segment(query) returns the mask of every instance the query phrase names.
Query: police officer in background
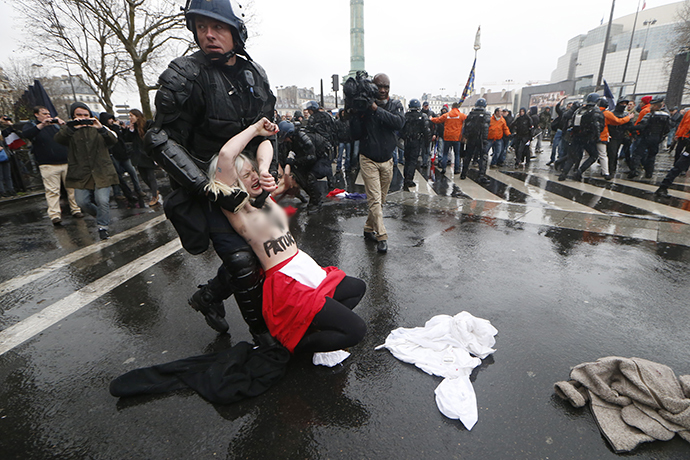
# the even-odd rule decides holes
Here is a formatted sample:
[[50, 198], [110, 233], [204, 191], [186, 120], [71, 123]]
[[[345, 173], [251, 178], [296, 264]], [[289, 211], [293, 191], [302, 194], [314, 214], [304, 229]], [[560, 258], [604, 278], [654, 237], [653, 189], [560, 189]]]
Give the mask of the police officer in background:
[[[278, 124], [279, 130], [278, 137], [280, 154], [279, 155], [279, 162], [286, 174], [291, 174], [297, 183], [309, 195], [309, 203], [307, 209], [308, 214], [314, 213], [320, 209], [323, 196], [317, 185], [317, 180], [326, 177], [332, 172], [330, 160], [328, 156], [328, 143], [324, 137], [317, 133], [301, 127], [296, 127], [292, 122], [282, 121]], [[286, 166], [290, 166], [289, 172]]]
[[[209, 326], [222, 333], [228, 330], [223, 300], [233, 294], [256, 342], [271, 341], [262, 314], [262, 273], [258, 260], [248, 245], [230, 225], [221, 209], [234, 211], [247, 196], [239, 190], [234, 196], [217, 196], [206, 193], [208, 164], [228, 140], [262, 117], [272, 118], [276, 99], [272, 93], [264, 70], [250, 58], [245, 49], [247, 31], [244, 22], [234, 13], [229, 0], [188, 0], [185, 10], [186, 26], [193, 34], [200, 51], [173, 60], [159, 78], [160, 88], [156, 95], [156, 118], [145, 139], [148, 154], [169, 173], [174, 191], [166, 198], [165, 211], [179, 233], [185, 249], [194, 254], [206, 251], [209, 238], [222, 261], [216, 276], [192, 295], [188, 303], [203, 314]], [[248, 153], [256, 159], [261, 187], [268, 193], [276, 188], [274, 177], [268, 172], [273, 156], [272, 139], [256, 138], [247, 147]]]
[[425, 154], [425, 150], [428, 146], [431, 139], [430, 123], [426, 114], [421, 111], [421, 102], [417, 99], [412, 99], [409, 104], [409, 111], [405, 113], [405, 123], [400, 133], [404, 143], [404, 155], [405, 159], [404, 172], [404, 187], [416, 187], [416, 183], [413, 180], [416, 169], [418, 156]]
[[[327, 155], [330, 161], [334, 160], [336, 156], [338, 144], [338, 137], [334, 118], [327, 112], [315, 101], [309, 101], [305, 109], [309, 116], [306, 123], [306, 130], [317, 133], [323, 137], [327, 142]], [[332, 170], [327, 173], [327, 177], [329, 189], [333, 189], [335, 185], [334, 176], [333, 178]]]
[[465, 120], [463, 127], [462, 136], [466, 141], [466, 150], [461, 174], [461, 178], [466, 177], [470, 163], [474, 158], [478, 159], [479, 175], [477, 182], [483, 185], [487, 185], [490, 181], [486, 176], [486, 172], [488, 160], [488, 152], [486, 147], [488, 146], [488, 134], [491, 115], [486, 109], [487, 101], [483, 98], [479, 98]]
[[628, 175], [629, 180], [639, 176], [638, 168], [641, 164], [645, 171], [645, 178], [651, 178], [654, 170], [655, 159], [659, 149], [659, 145], [663, 139], [668, 133], [671, 127], [670, 114], [662, 109], [664, 97], [656, 97], [650, 103], [650, 110], [640, 121], [635, 127], [638, 136], [638, 141], [632, 154], [631, 169]]
[[567, 149], [568, 155], [558, 180], [563, 182], [566, 178], [571, 168], [575, 167], [575, 180], [581, 180], [581, 176], [582, 172], [579, 167], [585, 150], [589, 157], [597, 158], [599, 154], [597, 144], [600, 139], [601, 133], [605, 126], [605, 118], [598, 106], [600, 95], [596, 93], [590, 93], [585, 100], [585, 105], [577, 109], [572, 116], [567, 118], [566, 130], [568, 135], [564, 138], [568, 144]]

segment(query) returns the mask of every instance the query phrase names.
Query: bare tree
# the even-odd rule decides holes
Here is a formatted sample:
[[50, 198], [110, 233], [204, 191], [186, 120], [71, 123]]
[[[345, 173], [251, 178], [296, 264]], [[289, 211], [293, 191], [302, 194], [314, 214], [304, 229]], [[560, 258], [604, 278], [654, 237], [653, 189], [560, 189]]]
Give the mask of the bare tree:
[[[171, 57], [187, 54], [195, 46], [191, 34], [185, 31], [184, 13], [181, 8], [185, 0], [16, 0], [16, 8], [21, 9], [35, 32], [25, 40], [31, 49], [44, 58], [52, 60], [58, 65], [68, 69], [70, 65], [79, 67], [84, 72], [87, 82], [99, 97], [103, 106], [112, 111], [112, 95], [117, 85], [132, 76], [139, 94], [142, 112], [148, 117], [152, 116], [149, 92], [157, 88], [157, 78]], [[237, 12], [247, 24], [254, 19], [253, 0], [242, 1], [242, 10]]]
[[111, 30], [97, 17], [81, 6], [81, 0], [19, 0], [18, 4], [30, 22], [34, 25], [33, 34], [27, 38], [28, 47], [35, 52], [40, 59], [54, 64], [69, 71], [70, 66], [78, 66], [84, 74], [84, 81], [99, 98], [102, 105], [110, 112], [113, 107], [112, 96], [119, 78], [131, 70], [131, 66], [122, 56], [121, 49]]
[[146, 116], [152, 116], [148, 93], [154, 88], [161, 65], [165, 62], [174, 42], [182, 43], [184, 54], [191, 45], [188, 34], [177, 34], [185, 26], [179, 0], [17, 0], [17, 6], [34, 26], [34, 34], [27, 38], [28, 47], [43, 58], [52, 60], [60, 67], [78, 66], [82, 70], [89, 85], [99, 97], [103, 106], [111, 112], [113, 108], [112, 95], [118, 83], [132, 74], [140, 97], [142, 110]]
[[[143, 114], [150, 118], [152, 114], [148, 92], [156, 88], [157, 78], [161, 64], [166, 61], [167, 52], [175, 41], [185, 47], [184, 54], [188, 51], [192, 45], [187, 34], [178, 34], [185, 28], [184, 17], [179, 3], [173, 0], [77, 0], [80, 7], [85, 8], [108, 28], [128, 57], [128, 62], [138, 90]], [[150, 67], [153, 71], [147, 72]]]

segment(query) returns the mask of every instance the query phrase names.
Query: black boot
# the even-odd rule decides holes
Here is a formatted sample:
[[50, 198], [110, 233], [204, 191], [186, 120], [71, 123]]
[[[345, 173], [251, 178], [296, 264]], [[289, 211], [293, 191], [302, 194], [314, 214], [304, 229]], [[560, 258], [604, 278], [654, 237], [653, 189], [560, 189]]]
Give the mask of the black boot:
[[211, 286], [214, 280], [209, 280], [208, 284], [198, 286], [199, 290], [194, 293], [188, 302], [191, 307], [203, 314], [207, 323], [210, 327], [218, 332], [223, 333], [227, 332], [229, 328], [228, 322], [224, 319], [225, 315], [225, 310], [223, 300], [218, 293], [213, 290]]

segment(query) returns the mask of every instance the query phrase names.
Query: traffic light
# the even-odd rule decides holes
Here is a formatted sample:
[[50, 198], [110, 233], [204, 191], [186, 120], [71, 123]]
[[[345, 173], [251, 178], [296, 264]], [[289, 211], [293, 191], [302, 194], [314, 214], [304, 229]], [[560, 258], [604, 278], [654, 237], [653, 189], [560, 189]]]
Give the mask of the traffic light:
[[332, 89], [335, 93], [336, 92], [339, 90], [339, 77], [337, 74], [333, 74], [335, 75], [332, 75]]

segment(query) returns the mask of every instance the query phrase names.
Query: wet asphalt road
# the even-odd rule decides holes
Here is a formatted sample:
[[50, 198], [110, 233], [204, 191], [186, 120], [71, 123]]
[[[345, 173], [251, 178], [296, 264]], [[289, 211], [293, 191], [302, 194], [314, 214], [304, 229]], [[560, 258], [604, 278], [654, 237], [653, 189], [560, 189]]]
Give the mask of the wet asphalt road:
[[[302, 208], [292, 219], [292, 232], [300, 247], [322, 265], [336, 265], [367, 282], [368, 292], [355, 311], [368, 323], [368, 334], [344, 365], [331, 369], [312, 366], [309, 357], [294, 357], [285, 378], [262, 396], [228, 406], [213, 406], [189, 390], [158, 396], [117, 399], [108, 394], [109, 381], [130, 370], [227, 348], [250, 337], [233, 300], [226, 302], [231, 335], [216, 335], [185, 302], [196, 286], [214, 275], [220, 261], [211, 250], [199, 257], [175, 250], [116, 287], [100, 286], [98, 282], [119, 269], [128, 272], [136, 261], [175, 240], [175, 231], [156, 209], [113, 209], [112, 235], [125, 237], [98, 244], [93, 219], [66, 219], [61, 229], [49, 225], [42, 196], [0, 204], [0, 287], [52, 262], [41, 276], [0, 295], [0, 330], [19, 323], [74, 293], [101, 289], [85, 306], [0, 356], [0, 458], [7, 459], [367, 458], [372, 459], [616, 459], [587, 409], [574, 409], [554, 396], [553, 383], [567, 378], [570, 367], [605, 356], [641, 357], [669, 365], [678, 375], [690, 373], [688, 290], [690, 244], [674, 244], [554, 226], [551, 222], [524, 222], [448, 205], [448, 197], [428, 197], [413, 206], [413, 195], [395, 191], [385, 209], [390, 251], [385, 255], [376, 254], [374, 243], [364, 241], [361, 233], [367, 210], [364, 201], [329, 200], [320, 213], [308, 216]], [[388, 351], [373, 351], [393, 328], [420, 326], [437, 313], [453, 315], [463, 310], [490, 321], [498, 330], [496, 351], [472, 375], [479, 408], [479, 421], [471, 431], [439, 414], [433, 392], [441, 380], [393, 358]], [[690, 459], [690, 444], [678, 439], [644, 444], [626, 458]], [[68, 260], [61, 259], [86, 248], [93, 252]]]

